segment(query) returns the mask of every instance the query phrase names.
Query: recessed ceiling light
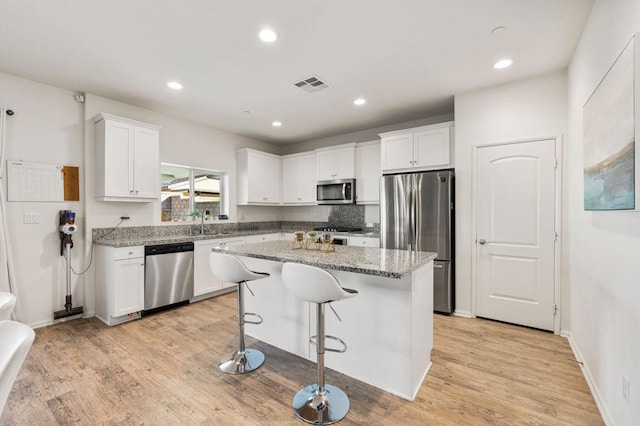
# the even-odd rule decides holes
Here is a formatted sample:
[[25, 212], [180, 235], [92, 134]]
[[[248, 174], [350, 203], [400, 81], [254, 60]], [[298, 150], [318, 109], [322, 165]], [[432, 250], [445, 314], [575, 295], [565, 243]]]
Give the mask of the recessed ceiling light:
[[263, 41], [269, 43], [273, 42], [277, 39], [277, 35], [276, 32], [270, 29], [264, 29], [259, 32], [259, 38]]
[[281, 125], [283, 124], [279, 121], [273, 121], [272, 124], [272, 126], [277, 127], [283, 126]]
[[354, 104], [360, 106], [360, 105], [364, 105], [366, 102], [366, 100], [362, 98], [359, 98], [353, 101]]
[[179, 90], [183, 88], [182, 84], [179, 83], [174, 81], [172, 81], [167, 84], [167, 86], [170, 88], [175, 90]]
[[501, 34], [505, 31], [505, 27], [501, 26], [499, 26], [492, 29], [491, 34], [496, 35]]
[[506, 58], [498, 61], [494, 64], [494, 68], [497, 69], [502, 69], [510, 66], [514, 62], [510, 59]]

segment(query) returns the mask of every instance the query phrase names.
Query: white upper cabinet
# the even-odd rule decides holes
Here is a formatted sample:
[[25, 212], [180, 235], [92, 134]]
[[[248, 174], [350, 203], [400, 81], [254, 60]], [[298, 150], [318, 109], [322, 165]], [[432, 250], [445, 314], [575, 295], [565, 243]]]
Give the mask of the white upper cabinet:
[[381, 138], [381, 150], [382, 172], [389, 172], [454, 168], [453, 153], [453, 122], [447, 122], [433, 125], [379, 134]]
[[281, 160], [279, 156], [246, 148], [237, 151], [236, 155], [237, 181], [237, 205], [275, 205], [280, 204], [281, 200], [280, 192], [281, 184]]
[[282, 202], [286, 205], [291, 205], [316, 204], [316, 154], [312, 152], [288, 155], [282, 157]]
[[380, 177], [382, 176], [381, 163], [381, 145], [379, 141], [371, 141], [373, 142], [359, 143], [356, 148], [356, 204], [379, 204], [379, 197]]
[[160, 194], [159, 131], [160, 127], [103, 113], [93, 118], [96, 125], [96, 198], [103, 201], [138, 201], [147, 202], [159, 200]]
[[317, 181], [343, 179], [351, 179], [355, 178], [355, 144], [347, 144], [332, 147], [317, 149]]

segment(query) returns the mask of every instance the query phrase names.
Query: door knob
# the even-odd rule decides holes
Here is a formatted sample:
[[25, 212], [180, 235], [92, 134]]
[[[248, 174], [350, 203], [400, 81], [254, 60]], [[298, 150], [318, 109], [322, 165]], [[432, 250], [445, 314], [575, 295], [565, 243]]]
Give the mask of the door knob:
[[478, 242], [479, 244], [484, 245], [488, 243], [489, 243], [491, 242], [484, 240], [486, 239], [479, 239]]

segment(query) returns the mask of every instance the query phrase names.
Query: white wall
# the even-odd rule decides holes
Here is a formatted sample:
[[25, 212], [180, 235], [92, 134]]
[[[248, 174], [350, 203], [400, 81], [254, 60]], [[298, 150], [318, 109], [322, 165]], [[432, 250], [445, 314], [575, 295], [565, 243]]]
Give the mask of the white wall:
[[324, 138], [310, 140], [294, 144], [286, 145], [280, 149], [280, 154], [283, 155], [294, 153], [310, 151], [319, 148], [347, 143], [360, 142], [365, 142], [380, 139], [378, 135], [380, 133], [439, 123], [453, 120], [453, 114], [443, 114], [445, 115], [434, 116], [412, 121], [367, 129], [360, 131], [352, 132]]
[[[574, 347], [580, 353], [602, 411], [610, 424], [625, 425], [639, 424], [640, 415], [640, 212], [587, 212], [583, 210], [583, 164], [582, 107], [606, 72], [635, 32], [640, 30], [640, 2], [633, 0], [604, 1], [596, 1], [569, 68], [568, 102], [569, 114], [569, 138], [565, 147], [567, 160], [565, 164], [566, 188], [565, 205], [566, 231], [569, 235], [565, 256], [568, 261], [566, 279], [570, 284], [570, 337]], [[625, 402], [622, 395], [622, 376], [630, 378], [630, 402]], [[640, 128], [637, 123], [636, 136]]]
[[[16, 114], [7, 118], [6, 137], [6, 159], [62, 165], [80, 166], [80, 180], [87, 170], [83, 167], [83, 150], [82, 105], [74, 101], [75, 93], [0, 73], [0, 103]], [[43, 325], [52, 321], [54, 311], [63, 309], [66, 283], [66, 271], [64, 258], [60, 256], [60, 242], [57, 230], [59, 210], [72, 210], [78, 213], [78, 226], [84, 226], [84, 203], [78, 202], [9, 202], [7, 219], [16, 272], [18, 302], [16, 308], [16, 315], [19, 320], [33, 326]], [[78, 271], [84, 263], [79, 262], [79, 255], [83, 252], [84, 240], [83, 235], [76, 235], [72, 252], [73, 266]], [[26, 211], [39, 214], [39, 224], [23, 224], [23, 215]], [[83, 293], [74, 293], [74, 306], [83, 305]], [[6, 171], [1, 180], [6, 192]], [[77, 277], [72, 274], [72, 286], [76, 287]]]
[[[160, 141], [160, 161], [229, 172], [231, 182], [230, 205], [230, 216], [233, 221], [237, 219], [235, 203], [235, 152], [237, 148], [249, 147], [269, 152], [277, 151], [276, 146], [178, 118], [96, 96], [87, 93], [85, 104], [76, 103], [73, 92], [0, 73], [0, 103], [15, 111], [15, 115], [7, 118], [7, 159], [20, 159], [25, 161], [76, 166], [80, 168], [80, 202], [8, 202], [9, 237], [13, 248], [18, 288], [17, 319], [34, 327], [52, 323], [54, 311], [63, 309], [66, 290], [66, 270], [64, 260], [59, 254], [59, 241], [57, 226], [58, 210], [74, 210], [77, 214], [77, 222], [81, 231], [74, 235], [74, 248], [72, 252], [72, 265], [76, 271], [83, 271], [89, 263], [91, 245], [84, 243], [90, 240], [92, 228], [115, 226], [121, 215], [127, 214], [132, 218], [122, 226], [160, 225], [159, 203], [125, 203], [99, 202], [94, 200], [94, 148], [95, 142], [93, 117], [101, 111], [162, 126]], [[80, 277], [72, 273], [73, 301], [75, 306], [83, 305], [86, 316], [94, 313], [94, 267]], [[40, 224], [23, 224], [24, 212], [39, 213]], [[2, 180], [6, 191], [6, 179]]]
[[559, 71], [553, 73], [521, 81], [463, 94], [455, 95], [455, 147], [456, 169], [456, 312], [463, 315], [472, 315], [471, 274], [471, 262], [474, 246], [471, 241], [472, 229], [472, 147], [476, 145], [541, 137], [566, 135], [567, 106], [566, 97], [566, 71]]

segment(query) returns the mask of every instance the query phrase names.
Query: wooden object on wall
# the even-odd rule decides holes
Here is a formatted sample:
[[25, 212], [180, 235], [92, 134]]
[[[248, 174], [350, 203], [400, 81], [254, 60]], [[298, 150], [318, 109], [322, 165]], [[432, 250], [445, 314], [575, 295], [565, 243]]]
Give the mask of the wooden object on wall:
[[64, 201], [80, 201], [79, 180], [79, 167], [69, 166], [64, 165], [62, 171], [64, 183], [63, 185], [64, 193]]

